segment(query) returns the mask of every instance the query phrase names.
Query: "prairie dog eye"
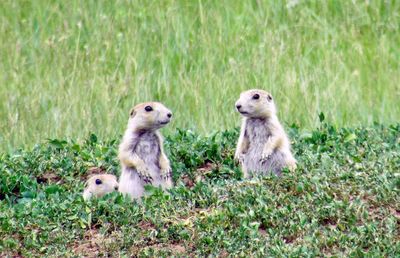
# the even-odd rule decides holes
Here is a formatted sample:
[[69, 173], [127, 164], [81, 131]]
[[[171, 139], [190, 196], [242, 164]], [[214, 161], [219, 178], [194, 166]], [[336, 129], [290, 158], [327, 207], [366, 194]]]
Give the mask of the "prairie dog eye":
[[95, 184], [96, 182], [96, 186], [97, 185], [103, 184], [102, 183], [101, 179], [96, 179]]
[[253, 99], [257, 100], [258, 98], [259, 100], [260, 96], [259, 94], [254, 94], [252, 98]]
[[153, 111], [153, 108], [150, 106], [146, 106], [145, 109], [148, 113], [149, 112]]

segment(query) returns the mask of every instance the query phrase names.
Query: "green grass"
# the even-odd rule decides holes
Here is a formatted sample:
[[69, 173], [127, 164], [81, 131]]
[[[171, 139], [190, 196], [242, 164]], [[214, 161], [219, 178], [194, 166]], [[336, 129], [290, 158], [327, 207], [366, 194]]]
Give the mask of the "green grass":
[[189, 128], [207, 135], [218, 130], [232, 128], [239, 125], [239, 117], [232, 106], [242, 90], [257, 87], [272, 92], [277, 102], [281, 119], [287, 124], [296, 124], [303, 128], [315, 128], [318, 121], [317, 114], [323, 110], [331, 124], [348, 126], [370, 125], [375, 121], [385, 124], [398, 122], [400, 118], [399, 92], [400, 68], [400, 1], [211, 1], [93, 1], [23, 1], [3, 0], [0, 6], [0, 141], [1, 150], [9, 150], [24, 146], [31, 146], [47, 138], [59, 138], [84, 139], [91, 131], [102, 137], [114, 138], [123, 132], [130, 107], [139, 102], [150, 100], [162, 101], [175, 112], [174, 121], [169, 128], [169, 133], [177, 128]]
[[240, 171], [233, 161], [235, 141], [238, 136], [238, 130], [221, 132], [205, 137], [189, 131], [177, 131], [166, 138], [166, 150], [171, 160], [176, 186], [167, 194], [156, 188], [149, 189], [150, 193], [141, 204], [133, 203], [116, 193], [85, 203], [82, 198], [84, 179], [88, 174], [87, 170], [92, 167], [118, 175], [119, 171], [116, 156], [117, 141], [102, 141], [93, 135], [81, 144], [54, 139], [31, 149], [0, 155], [0, 256], [59, 256], [93, 255], [113, 257], [135, 255], [140, 256], [223, 256], [243, 256], [256, 255], [264, 257], [324, 257], [332, 255], [339, 257], [398, 257], [400, 247], [400, 124], [389, 126], [375, 125], [369, 128], [341, 129], [323, 123], [317, 130], [303, 133], [297, 128], [290, 128], [289, 133], [293, 141], [294, 152], [300, 167], [293, 173], [286, 172], [279, 178], [271, 176], [242, 181]]

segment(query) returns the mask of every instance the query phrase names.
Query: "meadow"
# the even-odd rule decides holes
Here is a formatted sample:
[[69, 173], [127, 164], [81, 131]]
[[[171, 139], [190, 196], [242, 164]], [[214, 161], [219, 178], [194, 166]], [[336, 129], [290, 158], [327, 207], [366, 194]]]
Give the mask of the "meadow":
[[311, 129], [318, 125], [318, 113], [324, 112], [328, 121], [339, 126], [370, 125], [374, 122], [389, 124], [400, 120], [399, 90], [400, 72], [400, 1], [394, 1], [202, 1], [121, 1], [52, 1], [48, 0], [30, 1], [5, 0], [0, 3], [0, 149], [4, 151], [31, 146], [48, 138], [85, 139], [91, 132], [101, 137], [115, 138], [123, 132], [131, 106], [139, 102], [158, 99], [174, 111], [174, 122], [165, 133], [172, 133], [178, 128], [188, 128], [205, 135], [239, 126], [239, 117], [234, 110], [233, 105], [241, 90], [258, 87], [272, 92], [278, 104], [280, 117], [285, 124]]
[[[398, 257], [400, 252], [400, 104], [400, 1], [304, 1], [300, 0], [278, 1], [205, 1], [167, 0], [163, 1], [47, 0], [3, 0], [0, 6], [0, 257], [251, 257]], [[116, 152], [120, 138], [125, 129], [130, 108], [137, 103], [150, 100], [161, 101], [174, 112], [172, 123], [162, 130], [165, 137], [165, 150], [171, 161], [175, 186], [167, 192], [148, 186], [148, 195], [138, 204], [115, 192], [86, 202], [81, 198], [85, 180], [94, 173], [121, 174]], [[294, 172], [284, 171], [281, 177], [270, 175], [244, 180], [239, 166], [233, 160], [240, 118], [233, 107], [241, 91], [250, 88], [262, 88], [272, 93], [278, 106], [278, 115], [290, 137], [298, 166]]]
[[375, 125], [368, 128], [340, 129], [322, 122], [318, 129], [308, 134], [301, 133], [298, 128], [291, 128], [289, 132], [293, 142], [294, 153], [299, 162], [299, 168], [293, 173], [286, 172], [280, 177], [268, 176], [242, 181], [240, 170], [233, 161], [235, 141], [238, 136], [238, 130], [219, 132], [206, 137], [190, 131], [181, 130], [166, 138], [166, 151], [171, 160], [176, 186], [166, 194], [156, 188], [149, 188], [149, 195], [139, 204], [126, 199], [117, 192], [100, 199], [84, 202], [82, 195], [85, 179], [89, 174], [106, 172], [118, 175], [120, 170], [116, 157], [117, 140], [103, 140], [91, 134], [81, 145], [75, 142], [54, 139], [28, 150], [22, 150], [10, 155], [0, 155], [0, 256], [17, 257], [166, 257], [248, 257], [252, 256], [269, 257], [399, 257], [400, 247], [400, 124], [388, 126]]

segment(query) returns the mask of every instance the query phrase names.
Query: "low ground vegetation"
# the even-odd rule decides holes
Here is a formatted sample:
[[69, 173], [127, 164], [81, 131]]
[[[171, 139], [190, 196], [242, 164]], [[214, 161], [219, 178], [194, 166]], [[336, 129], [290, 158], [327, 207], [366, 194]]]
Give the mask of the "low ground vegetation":
[[168, 194], [156, 188], [149, 188], [149, 195], [140, 203], [133, 203], [117, 193], [85, 203], [81, 196], [85, 179], [89, 174], [106, 172], [118, 175], [120, 170], [116, 156], [117, 141], [103, 141], [92, 135], [83, 143], [79, 144], [73, 141], [53, 140], [37, 145], [30, 150], [22, 150], [0, 156], [0, 254], [29, 256], [66, 255], [98, 256], [109, 254], [148, 256], [157, 255], [193, 256], [202, 255], [224, 256], [233, 255], [246, 256], [253, 254], [280, 256], [324, 256], [328, 255], [363, 256], [367, 253], [372, 256], [397, 256], [400, 252], [400, 125], [385, 126], [377, 125], [368, 128], [340, 129], [323, 123], [319, 129], [311, 132], [303, 132], [294, 126], [289, 130], [295, 155], [300, 163], [295, 173], [284, 172], [282, 177], [268, 176], [246, 180], [241, 179], [241, 171], [232, 159], [238, 130], [219, 132], [209, 137], [204, 137], [190, 131], [179, 130], [166, 139], [166, 149], [172, 163], [176, 185]]

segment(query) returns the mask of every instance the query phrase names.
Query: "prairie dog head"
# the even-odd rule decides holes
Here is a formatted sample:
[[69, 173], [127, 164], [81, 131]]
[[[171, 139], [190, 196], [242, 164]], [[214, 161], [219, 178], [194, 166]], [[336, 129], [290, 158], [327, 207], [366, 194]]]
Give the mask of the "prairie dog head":
[[147, 102], [136, 105], [133, 109], [131, 109], [129, 121], [129, 127], [132, 127], [136, 129], [153, 130], [163, 127], [170, 122], [172, 116], [172, 112], [162, 104], [158, 102]]
[[238, 112], [242, 114], [243, 116], [251, 118], [264, 118], [274, 116], [276, 113], [276, 108], [271, 94], [263, 90], [256, 89], [253, 89], [242, 92], [240, 95], [240, 98], [236, 101], [235, 105]]
[[94, 196], [95, 197], [101, 197], [108, 193], [112, 192], [118, 189], [118, 184], [117, 179], [115, 175], [107, 174], [100, 174], [98, 175], [94, 175], [92, 176], [87, 180], [85, 189], [83, 193], [83, 197], [86, 201], [87, 200]]

